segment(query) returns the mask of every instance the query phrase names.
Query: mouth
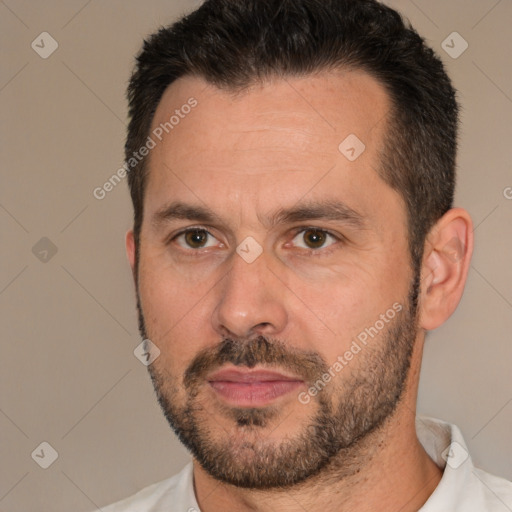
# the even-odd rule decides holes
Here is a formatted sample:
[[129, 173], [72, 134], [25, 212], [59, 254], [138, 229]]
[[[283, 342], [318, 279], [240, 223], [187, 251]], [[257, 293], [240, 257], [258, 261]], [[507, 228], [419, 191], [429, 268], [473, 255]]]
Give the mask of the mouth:
[[207, 381], [217, 396], [229, 404], [238, 407], [261, 407], [270, 404], [279, 398], [288, 394], [298, 389], [305, 382], [295, 376], [291, 376], [274, 371], [259, 369], [234, 369], [230, 368], [217, 371], [207, 377]]

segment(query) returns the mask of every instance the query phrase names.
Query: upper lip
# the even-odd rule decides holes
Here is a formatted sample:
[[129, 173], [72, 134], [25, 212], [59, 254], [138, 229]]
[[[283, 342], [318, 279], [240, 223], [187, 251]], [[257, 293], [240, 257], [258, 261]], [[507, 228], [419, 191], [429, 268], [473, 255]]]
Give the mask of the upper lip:
[[303, 381], [299, 377], [284, 374], [277, 371], [264, 369], [234, 369], [230, 368], [228, 369], [222, 369], [214, 372], [207, 377], [208, 382], [209, 381], [249, 382], [276, 381]]

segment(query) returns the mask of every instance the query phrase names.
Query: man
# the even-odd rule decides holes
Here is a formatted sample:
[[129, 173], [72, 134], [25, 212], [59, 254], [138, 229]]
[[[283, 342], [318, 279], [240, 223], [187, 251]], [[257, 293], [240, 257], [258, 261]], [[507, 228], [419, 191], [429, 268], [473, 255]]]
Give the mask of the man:
[[473, 247], [472, 222], [466, 210], [453, 207], [458, 105], [454, 90], [438, 58], [396, 12], [373, 0], [209, 0], [188, 17], [146, 40], [129, 86], [130, 122], [126, 146], [129, 184], [134, 208], [134, 229], [127, 234], [127, 250], [136, 285], [140, 327], [151, 363], [148, 367], [163, 412], [194, 460], [180, 474], [103, 510], [148, 512], [287, 511], [472, 512], [512, 510], [512, 483], [474, 468], [458, 427], [430, 418], [416, 417], [416, 399], [425, 333], [439, 326], [451, 316], [462, 295]]

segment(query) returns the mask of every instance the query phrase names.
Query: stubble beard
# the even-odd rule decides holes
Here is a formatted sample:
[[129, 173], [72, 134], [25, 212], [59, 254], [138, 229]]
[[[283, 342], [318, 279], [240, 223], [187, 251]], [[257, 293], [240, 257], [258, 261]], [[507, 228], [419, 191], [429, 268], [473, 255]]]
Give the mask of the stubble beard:
[[[227, 432], [218, 424], [205, 407], [204, 390], [206, 374], [227, 363], [251, 368], [257, 365], [291, 370], [310, 385], [328, 371], [328, 365], [319, 354], [295, 350], [280, 341], [261, 336], [247, 340], [224, 339], [216, 346], [199, 352], [188, 367], [183, 377], [170, 375], [166, 368], [158, 368], [157, 361], [148, 367], [158, 400], [165, 416], [174, 432], [206, 472], [219, 481], [240, 487], [254, 489], [286, 488], [306, 481], [321, 473], [336, 472], [336, 478], [342, 478], [358, 471], [366, 440], [383, 426], [386, 420], [391, 417], [404, 393], [417, 331], [417, 304], [419, 281], [417, 276], [412, 283], [409, 295], [400, 314], [354, 358], [350, 373], [344, 374], [345, 368], [307, 404], [313, 410], [294, 436], [278, 442], [271, 440], [269, 434], [286, 419], [286, 407], [239, 408], [216, 404], [215, 412], [230, 422], [232, 432]], [[148, 338], [142, 310], [138, 298], [139, 326], [143, 338]], [[178, 402], [176, 386], [183, 387], [187, 398]]]

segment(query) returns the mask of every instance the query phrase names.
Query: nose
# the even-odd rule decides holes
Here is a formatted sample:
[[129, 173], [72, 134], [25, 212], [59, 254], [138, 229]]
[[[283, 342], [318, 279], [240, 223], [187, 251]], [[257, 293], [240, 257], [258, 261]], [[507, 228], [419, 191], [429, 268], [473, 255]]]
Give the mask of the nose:
[[231, 268], [218, 285], [217, 290], [216, 305], [212, 315], [213, 328], [224, 337], [245, 338], [259, 335], [276, 336], [283, 331], [287, 323], [288, 317], [286, 307], [284, 303], [285, 298], [284, 287], [282, 283], [268, 266], [266, 254], [262, 253], [253, 263], [247, 263], [239, 254], [234, 254]]

